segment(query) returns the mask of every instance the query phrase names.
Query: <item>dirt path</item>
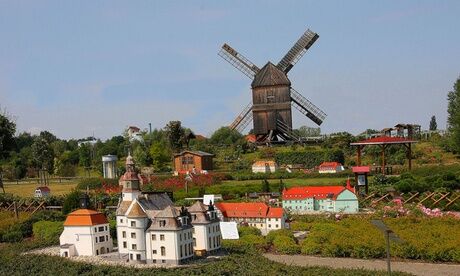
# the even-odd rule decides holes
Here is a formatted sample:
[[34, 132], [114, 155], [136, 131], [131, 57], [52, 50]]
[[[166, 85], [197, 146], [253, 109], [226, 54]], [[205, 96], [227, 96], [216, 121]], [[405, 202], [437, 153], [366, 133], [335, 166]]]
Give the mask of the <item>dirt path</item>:
[[[334, 268], [362, 268], [372, 270], [379, 270], [386, 271], [387, 267], [386, 261], [382, 260], [367, 260], [348, 258], [332, 258], [298, 255], [282, 255], [264, 254], [264, 256], [270, 260], [290, 265], [305, 266], [326, 266]], [[460, 265], [448, 264], [438, 264], [414, 262], [405, 262], [393, 261], [391, 264], [392, 271], [399, 271], [409, 273], [416, 275], [427, 275], [460, 276]]]

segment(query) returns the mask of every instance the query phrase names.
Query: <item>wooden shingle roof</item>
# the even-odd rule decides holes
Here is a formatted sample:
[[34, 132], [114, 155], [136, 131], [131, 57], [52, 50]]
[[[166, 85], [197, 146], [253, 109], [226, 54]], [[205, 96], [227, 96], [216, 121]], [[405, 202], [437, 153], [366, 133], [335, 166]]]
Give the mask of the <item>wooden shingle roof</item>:
[[290, 86], [292, 84], [291, 83], [287, 77], [287, 75], [270, 62], [268, 62], [265, 66], [261, 68], [259, 72], [255, 75], [253, 82], [252, 81], [251, 86], [252, 88], [265, 86], [282, 85], [286, 85]]

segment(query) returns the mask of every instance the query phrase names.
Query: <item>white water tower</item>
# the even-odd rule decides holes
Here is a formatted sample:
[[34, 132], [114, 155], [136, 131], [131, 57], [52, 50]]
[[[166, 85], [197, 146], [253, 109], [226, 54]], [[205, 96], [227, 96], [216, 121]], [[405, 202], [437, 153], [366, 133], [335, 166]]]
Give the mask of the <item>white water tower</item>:
[[103, 170], [103, 177], [106, 178], [114, 179], [117, 178], [117, 160], [118, 160], [117, 156], [113, 155], [104, 155], [106, 156], [102, 156]]

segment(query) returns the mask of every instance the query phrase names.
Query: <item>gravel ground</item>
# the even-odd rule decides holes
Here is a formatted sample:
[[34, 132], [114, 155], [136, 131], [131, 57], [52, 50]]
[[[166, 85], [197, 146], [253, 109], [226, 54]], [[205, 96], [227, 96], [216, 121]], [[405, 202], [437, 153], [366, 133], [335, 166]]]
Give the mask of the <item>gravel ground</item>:
[[[298, 255], [284, 255], [264, 254], [264, 256], [270, 260], [290, 265], [305, 266], [327, 266], [333, 268], [346, 268], [350, 269], [357, 268], [361, 268], [371, 270], [376, 270], [387, 271], [387, 265], [385, 260], [368, 260], [348, 258], [332, 258]], [[411, 262], [391, 261], [391, 267], [392, 271], [400, 271], [416, 275], [431, 276], [435, 275], [450, 276], [460, 276], [460, 265], [454, 264], [437, 264], [431, 263]]]
[[[139, 264], [131, 263], [127, 262], [127, 258], [120, 258], [118, 252], [110, 252], [112, 253], [96, 256], [75, 256], [67, 258], [72, 261], [81, 262], [97, 265], [122, 266], [134, 268], [172, 268], [193, 266], [198, 264], [210, 262], [215, 261], [226, 255], [223, 252], [219, 252], [218, 254], [209, 256], [205, 258], [201, 258], [193, 260], [189, 263], [180, 265], [162, 264]], [[33, 254], [39, 255], [60, 256], [60, 246], [55, 246], [53, 247], [48, 247], [29, 251], [22, 254]]]

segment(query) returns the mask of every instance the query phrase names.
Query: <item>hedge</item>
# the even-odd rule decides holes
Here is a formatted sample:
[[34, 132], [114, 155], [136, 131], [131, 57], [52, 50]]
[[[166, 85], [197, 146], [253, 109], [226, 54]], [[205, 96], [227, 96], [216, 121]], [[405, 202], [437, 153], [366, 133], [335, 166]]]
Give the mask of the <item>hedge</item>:
[[34, 238], [42, 241], [48, 243], [54, 243], [58, 244], [59, 242], [59, 238], [61, 234], [63, 231], [63, 223], [58, 221], [40, 221], [33, 224], [33, 232]]
[[308, 168], [313, 168], [319, 165], [323, 162], [328, 162], [335, 161], [344, 164], [345, 159], [343, 151], [338, 149], [333, 150], [299, 151], [278, 152], [275, 156], [275, 159], [278, 164], [301, 164]]

